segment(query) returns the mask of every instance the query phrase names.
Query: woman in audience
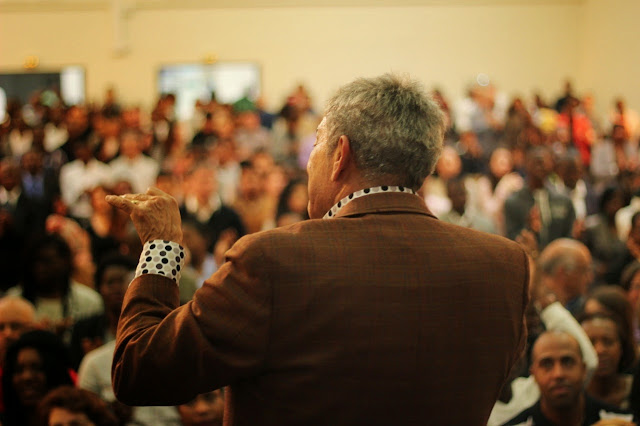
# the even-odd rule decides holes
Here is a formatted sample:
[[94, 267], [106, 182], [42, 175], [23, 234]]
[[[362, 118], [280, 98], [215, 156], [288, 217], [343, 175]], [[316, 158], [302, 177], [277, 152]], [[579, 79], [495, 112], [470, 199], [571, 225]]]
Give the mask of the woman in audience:
[[184, 267], [193, 274], [197, 288], [201, 287], [204, 281], [208, 278], [219, 268], [213, 253], [208, 251], [209, 243], [207, 239], [208, 235], [200, 223], [193, 219], [187, 219], [182, 222], [183, 238], [183, 244], [189, 251], [188, 262]]
[[84, 426], [118, 426], [118, 419], [110, 410], [106, 403], [100, 399], [97, 395], [89, 391], [71, 386], [61, 386], [48, 393], [39, 405], [40, 425], [45, 426], [71, 425]]
[[627, 263], [635, 260], [640, 261], [640, 210], [639, 212], [634, 213], [631, 219], [631, 225], [628, 236], [627, 241], [627, 247], [629, 251], [630, 255]]
[[632, 383], [632, 376], [624, 373], [635, 362], [635, 349], [629, 340], [628, 330], [625, 330], [624, 321], [614, 314], [608, 315], [600, 313], [594, 313], [586, 316], [581, 322], [583, 329], [589, 337], [598, 355], [598, 367], [587, 387], [587, 392], [595, 398], [622, 409], [629, 409], [629, 399]]
[[37, 238], [28, 246], [23, 273], [24, 274], [21, 286], [10, 289], [7, 294], [21, 296], [33, 303], [36, 308], [36, 316], [43, 326], [50, 328], [66, 339], [70, 338], [70, 328], [76, 320], [103, 312], [103, 304], [102, 299], [96, 291], [71, 279], [72, 271], [72, 257], [70, 248], [64, 240], [58, 235], [45, 235]]
[[628, 345], [633, 346], [633, 309], [623, 289], [618, 286], [601, 286], [594, 289], [587, 297], [584, 307], [584, 315], [597, 314], [602, 314], [610, 316], [620, 320], [623, 334], [626, 338], [622, 345]]
[[615, 284], [619, 282], [620, 275], [629, 256], [625, 243], [619, 239], [615, 221], [616, 212], [624, 206], [624, 193], [617, 187], [610, 187], [605, 189], [600, 198], [599, 213], [587, 217], [585, 223], [586, 228], [582, 240], [589, 249], [594, 259], [596, 281], [601, 284]]
[[478, 179], [475, 186], [477, 190], [469, 192], [471, 196], [469, 201], [479, 210], [491, 218], [494, 222], [500, 234], [505, 236], [505, 230], [503, 212], [504, 203], [507, 197], [512, 193], [522, 188], [524, 180], [518, 173], [513, 172], [513, 159], [512, 154], [507, 148], [497, 148], [491, 155], [489, 163], [489, 174]]
[[307, 205], [308, 203], [307, 182], [302, 179], [293, 179], [285, 186], [280, 195], [277, 206], [276, 215], [276, 226], [282, 226], [308, 219]]
[[95, 266], [91, 251], [91, 241], [88, 234], [77, 221], [65, 215], [67, 213], [55, 213], [47, 217], [45, 225], [47, 233], [58, 235], [64, 240], [71, 250], [72, 266], [72, 280], [93, 288], [93, 277], [95, 270]]
[[622, 274], [620, 282], [621, 286], [627, 293], [627, 299], [628, 299], [633, 311], [632, 321], [633, 329], [633, 335], [637, 346], [640, 345], [640, 262], [634, 261], [625, 267]]
[[67, 360], [67, 351], [60, 339], [52, 333], [40, 330], [24, 333], [7, 351], [5, 366], [2, 377], [2, 386], [5, 414], [3, 421], [3, 426], [31, 426], [37, 424], [37, 414], [36, 407], [49, 391], [61, 385], [74, 385]]
[[91, 203], [93, 210], [88, 222], [87, 231], [91, 241], [91, 251], [95, 264], [100, 263], [102, 257], [107, 253], [119, 250], [120, 244], [116, 236], [115, 222], [116, 211], [110, 204], [106, 202], [105, 197], [113, 193], [112, 191], [104, 186], [96, 186], [90, 193]]

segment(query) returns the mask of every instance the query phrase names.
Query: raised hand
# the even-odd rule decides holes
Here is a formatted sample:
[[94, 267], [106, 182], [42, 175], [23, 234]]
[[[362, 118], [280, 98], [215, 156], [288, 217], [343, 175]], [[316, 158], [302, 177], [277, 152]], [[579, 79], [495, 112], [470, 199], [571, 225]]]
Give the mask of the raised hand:
[[134, 225], [143, 244], [156, 239], [172, 241], [182, 244], [182, 234], [180, 213], [176, 200], [168, 194], [157, 188], [150, 187], [145, 194], [127, 194], [120, 196], [110, 195], [106, 196], [106, 201], [115, 207], [123, 210], [129, 215]]

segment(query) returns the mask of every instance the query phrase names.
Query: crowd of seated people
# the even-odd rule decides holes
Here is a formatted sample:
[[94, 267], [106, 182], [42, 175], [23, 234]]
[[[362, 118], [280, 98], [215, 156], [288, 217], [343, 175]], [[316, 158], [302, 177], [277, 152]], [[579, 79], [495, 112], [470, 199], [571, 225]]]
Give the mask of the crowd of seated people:
[[[306, 166], [321, 116], [315, 113], [305, 87], [293, 90], [278, 114], [265, 111], [260, 102], [243, 98], [233, 104], [219, 104], [214, 97], [196, 103], [191, 121], [176, 121], [174, 94], [161, 95], [152, 111], [120, 104], [113, 89], [101, 105], [64, 105], [59, 100], [35, 96], [25, 105], [9, 101], [5, 122], [0, 123], [0, 265], [5, 275], [0, 290], [0, 363], [2, 374], [1, 424], [49, 424], [55, 416], [90, 418], [105, 409], [114, 416], [102, 416], [104, 424], [221, 424], [224, 390], [217, 390], [178, 407], [126, 407], [114, 400], [110, 376], [115, 331], [124, 293], [141, 253], [141, 243], [128, 217], [105, 202], [104, 195], [140, 192], [154, 185], [176, 198], [180, 207], [187, 258], [180, 286], [180, 302], [187, 303], [209, 275], [222, 265], [226, 251], [242, 235], [307, 220]], [[497, 401], [488, 424], [583, 424], [577, 420], [604, 421], [601, 412], [628, 422], [640, 420], [640, 384], [638, 358], [640, 336], [640, 118], [622, 99], [613, 100], [610, 115], [598, 117], [591, 94], [579, 95], [568, 83], [561, 97], [547, 104], [539, 94], [529, 103], [520, 97], [511, 100], [494, 86], [470, 86], [465, 97], [452, 103], [437, 89], [433, 95], [449, 118], [444, 150], [434, 173], [419, 192], [438, 219], [513, 239], [525, 248], [531, 259], [531, 301], [528, 312], [529, 346]], [[20, 380], [27, 373], [38, 380]]]

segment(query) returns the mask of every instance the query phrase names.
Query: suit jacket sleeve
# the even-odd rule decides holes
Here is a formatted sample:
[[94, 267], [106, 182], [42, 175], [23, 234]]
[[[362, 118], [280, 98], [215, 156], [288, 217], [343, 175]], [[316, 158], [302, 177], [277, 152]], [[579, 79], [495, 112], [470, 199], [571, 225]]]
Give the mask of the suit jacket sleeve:
[[159, 275], [142, 275], [132, 282], [126, 294], [118, 327], [112, 372], [114, 391], [118, 399], [127, 405], [175, 405], [189, 401], [198, 394], [222, 387], [241, 378], [254, 375], [262, 368], [267, 347], [271, 306], [271, 289], [266, 276], [261, 271], [261, 250], [248, 242], [250, 238], [242, 238], [227, 254], [227, 261], [195, 294], [193, 300], [180, 307], [178, 288], [172, 280]]

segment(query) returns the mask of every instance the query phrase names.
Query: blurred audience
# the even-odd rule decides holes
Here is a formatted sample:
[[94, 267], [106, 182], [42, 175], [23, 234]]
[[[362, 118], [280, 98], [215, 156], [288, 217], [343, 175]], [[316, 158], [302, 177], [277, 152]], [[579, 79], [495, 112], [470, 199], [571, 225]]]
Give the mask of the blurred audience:
[[530, 149], [526, 155], [526, 182], [522, 189], [511, 194], [506, 200], [504, 206], [504, 211], [506, 234], [509, 238], [514, 239], [524, 230], [532, 231], [537, 236], [539, 247], [543, 248], [551, 242], [559, 238], [567, 238], [572, 236], [575, 217], [575, 211], [571, 199], [565, 195], [560, 194], [549, 185], [548, 178], [553, 169], [553, 158], [550, 150], [545, 147], [539, 146]]
[[215, 168], [204, 163], [200, 163], [193, 167], [185, 178], [184, 202], [181, 206], [181, 215], [184, 220], [194, 220], [202, 225], [208, 242], [207, 251], [213, 251], [215, 245], [223, 232], [228, 229], [234, 230], [238, 239], [245, 234], [245, 225], [236, 210], [222, 203], [221, 199], [217, 191], [218, 186]]
[[143, 155], [143, 136], [138, 132], [134, 130], [126, 130], [121, 134], [120, 141], [120, 154], [109, 163], [112, 175], [112, 181], [124, 180], [130, 183], [134, 192], [139, 193], [145, 192], [147, 188], [154, 184], [159, 171], [159, 165], [157, 161], [147, 156]]
[[222, 426], [223, 422], [224, 404], [224, 389], [219, 389], [214, 391], [198, 395], [192, 401], [178, 406], [177, 408], [180, 415], [182, 426]]
[[64, 201], [68, 209], [69, 216], [80, 221], [87, 221], [92, 213], [89, 194], [94, 187], [98, 185], [111, 183], [111, 171], [108, 165], [96, 159], [87, 140], [80, 139], [74, 142], [73, 149], [75, 160], [64, 165], [60, 171], [60, 184], [62, 200]]
[[[598, 364], [598, 360], [596, 352], [589, 338], [576, 319], [557, 300], [555, 294], [535, 277], [532, 281], [530, 287], [531, 300], [529, 310], [533, 311], [527, 319], [531, 327], [531, 315], [535, 315], [534, 321], [539, 321], [546, 331], [554, 331], [565, 332], [573, 337], [579, 344], [586, 370], [583, 383], [587, 386]], [[488, 426], [500, 425], [516, 416], [523, 410], [535, 404], [540, 397], [540, 389], [534, 375], [529, 373], [528, 357], [523, 357], [510, 374], [509, 382], [505, 384], [501, 394], [492, 411], [488, 422]], [[530, 332], [529, 340], [534, 341], [538, 336]]]
[[468, 202], [467, 191], [464, 180], [460, 178], [453, 178], [447, 182], [447, 195], [451, 202], [451, 210], [439, 216], [439, 219], [443, 221], [489, 233], [498, 233], [494, 223], [480, 211], [475, 210], [473, 206]]
[[117, 325], [126, 289], [134, 274], [138, 259], [112, 252], [102, 258], [97, 268], [95, 277], [96, 289], [102, 298], [104, 305], [104, 312], [81, 319], [74, 325], [70, 343], [70, 353], [73, 367], [77, 369], [85, 354], [98, 347], [115, 339]]
[[634, 260], [632, 263], [628, 264], [622, 272], [620, 284], [623, 290], [626, 291], [628, 299], [632, 309], [632, 314], [633, 334], [636, 344], [640, 347], [640, 262]]
[[36, 330], [25, 333], [13, 344], [8, 349], [2, 376], [2, 388], [5, 411], [2, 424], [8, 426], [30, 426], [38, 424], [37, 407], [49, 391], [61, 385], [74, 385], [74, 379], [68, 361], [66, 348], [60, 339], [55, 335], [46, 331]]
[[[142, 248], [127, 216], [114, 211], [104, 200], [104, 195], [143, 191], [154, 184], [175, 197], [181, 209], [188, 260], [180, 288], [180, 303], [187, 303], [208, 276], [225, 262], [225, 252], [242, 235], [307, 220], [306, 166], [321, 115], [316, 114], [309, 88], [297, 83], [274, 114], [265, 108], [265, 100], [247, 95], [230, 104], [221, 103], [213, 92], [196, 102], [193, 121], [177, 121], [175, 94], [161, 94], [151, 110], [123, 103], [112, 86], [98, 103], [65, 106], [56, 90], [36, 91], [25, 104], [9, 99], [5, 119], [0, 125], [0, 257], [4, 278], [0, 290], [0, 355], [25, 332], [37, 327], [49, 329], [62, 338], [73, 355], [73, 367], [82, 361], [83, 383], [106, 400], [113, 401], [109, 371], [113, 352], [112, 341], [125, 289]], [[436, 217], [463, 226], [499, 234], [521, 243], [534, 260], [532, 298], [529, 310], [529, 355], [536, 339], [545, 329], [567, 331], [578, 340], [585, 371], [577, 360], [566, 390], [572, 397], [559, 402], [543, 373], [537, 346], [530, 376], [528, 355], [512, 373], [488, 424], [501, 424], [530, 407], [529, 415], [562, 421], [579, 412], [576, 401], [595, 407], [591, 395], [640, 412], [640, 378], [631, 385], [631, 374], [639, 375], [628, 346], [640, 345], [640, 118], [622, 97], [612, 100], [608, 117], [597, 110], [592, 93], [582, 92], [567, 79], [558, 97], [539, 93], [509, 98], [498, 86], [479, 77], [461, 99], [448, 99], [442, 90], [433, 89], [433, 95], [450, 120], [443, 151], [434, 175], [426, 180], [420, 193]], [[223, 390], [217, 390], [180, 407], [134, 408], [111, 404], [121, 423], [156, 424], [221, 424]], [[89, 405], [69, 405], [66, 398], [73, 393], [64, 389], [46, 405], [46, 416], [65, 414], [64, 419], [95, 422], [85, 409], [93, 404], [82, 395], [72, 397]], [[36, 422], [34, 400], [18, 406], [19, 417], [9, 409], [6, 425]], [[578, 359], [570, 338], [547, 336], [545, 345], [564, 346]], [[603, 362], [590, 382], [590, 372], [596, 369], [594, 345]], [[583, 331], [571, 314], [585, 317]], [[578, 390], [581, 383], [587, 385], [587, 396]], [[602, 349], [604, 341], [612, 342], [609, 352]]]
[[283, 189], [279, 197], [275, 218], [276, 222], [276, 227], [284, 226], [290, 224], [309, 219], [307, 208], [308, 200], [307, 184], [306, 180], [300, 179], [292, 179]]
[[71, 250], [65, 241], [57, 235], [43, 235], [33, 240], [29, 245], [25, 259], [22, 282], [20, 286], [11, 288], [7, 291], [7, 295], [20, 296], [30, 301], [35, 306], [37, 320], [41, 326], [53, 331], [60, 336], [68, 343], [74, 323], [83, 318], [100, 313], [104, 310], [102, 299], [98, 293], [85, 285], [78, 283], [72, 279], [72, 263]]
[[587, 392], [593, 397], [622, 409], [630, 409], [629, 400], [633, 376], [624, 373], [635, 362], [635, 347], [631, 342], [630, 338], [621, 321], [617, 320], [612, 316], [597, 313], [585, 316], [581, 322], [582, 326], [593, 345], [598, 356], [598, 366], [587, 388]]
[[577, 340], [567, 333], [560, 331], [547, 331], [538, 338], [533, 346], [531, 372], [537, 383], [540, 390], [540, 398], [534, 405], [524, 410], [504, 425], [592, 425], [603, 419], [617, 418], [627, 423], [617, 423], [621, 425], [633, 426], [633, 415], [627, 414], [622, 410], [593, 398], [585, 392], [584, 385], [586, 369], [581, 350]]
[[597, 284], [618, 284], [623, 269], [630, 259], [626, 244], [619, 237], [615, 220], [615, 216], [624, 203], [623, 192], [617, 187], [609, 187], [601, 194], [598, 213], [590, 216], [584, 222], [584, 229], [581, 233], [580, 238], [589, 249], [593, 257], [595, 278]]
[[25, 299], [18, 297], [7, 296], [0, 299], [0, 369], [3, 367], [7, 350], [22, 334], [32, 329], [36, 324], [35, 309], [32, 304]]
[[542, 285], [549, 289], [569, 312], [577, 317], [584, 309], [588, 288], [593, 278], [591, 267], [592, 258], [588, 249], [585, 245], [575, 240], [563, 238], [552, 241], [542, 252], [538, 260], [538, 271]]
[[[95, 315], [79, 321], [74, 327], [70, 345], [71, 360], [74, 368], [78, 369], [78, 386], [96, 394], [105, 401], [113, 404], [120, 417], [125, 416], [131, 424], [148, 425], [165, 425], [169, 426], [178, 425], [176, 410], [172, 407], [125, 407], [117, 404], [113, 393], [111, 381], [111, 367], [113, 355], [115, 348], [115, 335], [126, 288], [133, 278], [138, 260], [118, 253], [112, 253], [103, 258], [96, 271], [96, 287], [104, 301], [105, 309], [103, 314]], [[181, 294], [183, 285], [181, 281]], [[189, 297], [193, 296], [193, 290]]]
[[70, 386], [61, 386], [49, 392], [46, 396], [40, 403], [38, 408], [39, 420], [39, 425], [44, 426], [119, 426], [118, 419], [106, 403], [92, 392]]

